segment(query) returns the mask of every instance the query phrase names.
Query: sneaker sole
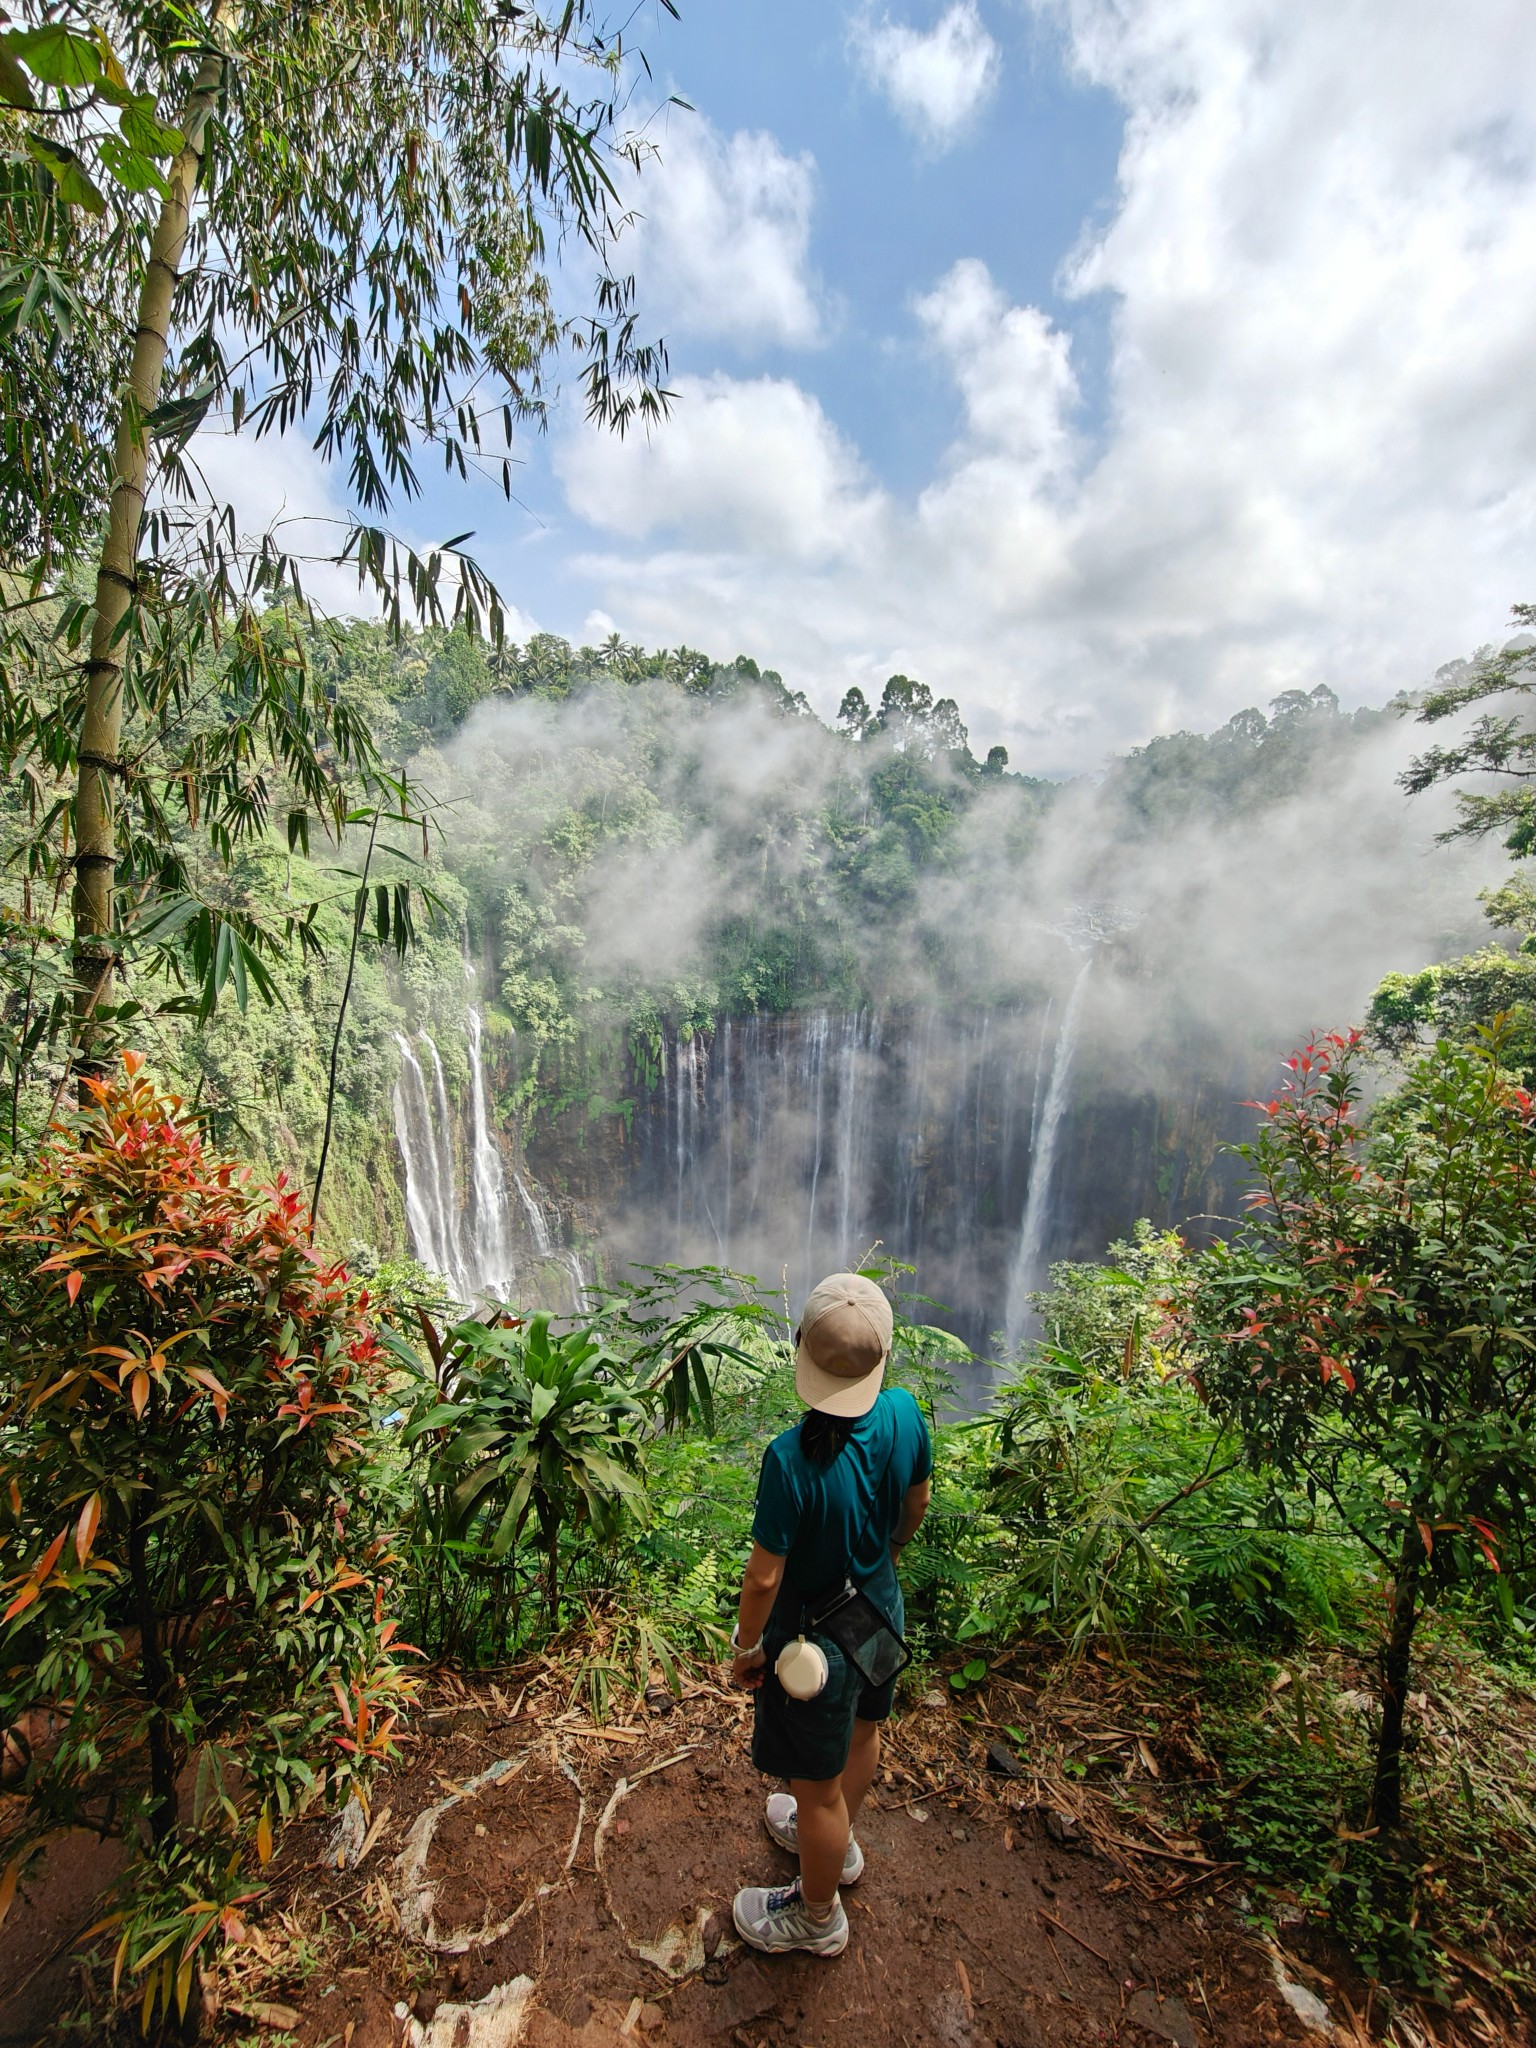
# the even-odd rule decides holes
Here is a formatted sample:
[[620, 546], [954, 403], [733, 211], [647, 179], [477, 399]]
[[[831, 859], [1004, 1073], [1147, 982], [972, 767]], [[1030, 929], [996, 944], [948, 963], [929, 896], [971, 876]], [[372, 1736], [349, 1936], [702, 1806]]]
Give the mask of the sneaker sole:
[[840, 1933], [817, 1942], [808, 1941], [782, 1945], [764, 1941], [742, 1922], [733, 1901], [733, 1922], [742, 1940], [755, 1950], [767, 1954], [784, 1954], [805, 1953], [820, 1959], [833, 1959], [842, 1954], [848, 1944], [849, 1928], [846, 1917]]
[[[765, 1818], [765, 1828], [776, 1845], [791, 1855], [798, 1855], [798, 1844], [796, 1838], [777, 1828]], [[861, 1850], [859, 1867], [853, 1875], [848, 1875], [845, 1869], [840, 1881], [840, 1888], [856, 1885], [864, 1874], [865, 1863]]]

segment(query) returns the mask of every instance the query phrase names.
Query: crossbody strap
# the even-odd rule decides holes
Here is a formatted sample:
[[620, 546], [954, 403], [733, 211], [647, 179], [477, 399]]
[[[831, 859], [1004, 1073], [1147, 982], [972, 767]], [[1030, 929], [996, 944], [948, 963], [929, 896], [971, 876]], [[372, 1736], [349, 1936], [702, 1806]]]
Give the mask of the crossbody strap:
[[[897, 1427], [893, 1416], [891, 1442], [885, 1463], [876, 1482], [860, 1528], [858, 1542], [862, 1543], [863, 1537], [867, 1534], [879, 1504], [880, 1493], [894, 1463], [894, 1457], [897, 1444]], [[852, 1569], [845, 1573], [845, 1579], [852, 1581]], [[853, 1561], [850, 1554], [850, 1568]]]

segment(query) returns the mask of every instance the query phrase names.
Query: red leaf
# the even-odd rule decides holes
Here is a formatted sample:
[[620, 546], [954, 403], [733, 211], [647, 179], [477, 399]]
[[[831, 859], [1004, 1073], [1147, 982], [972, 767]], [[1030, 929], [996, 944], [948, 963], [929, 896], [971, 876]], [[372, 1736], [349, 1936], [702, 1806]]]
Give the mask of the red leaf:
[[75, 1530], [75, 1539], [78, 1562], [83, 1566], [89, 1556], [100, 1521], [101, 1501], [99, 1493], [93, 1493], [82, 1508]]
[[72, 1306], [77, 1299], [83, 1283], [83, 1275], [79, 1270], [73, 1270], [66, 1277], [65, 1284], [68, 1300]]

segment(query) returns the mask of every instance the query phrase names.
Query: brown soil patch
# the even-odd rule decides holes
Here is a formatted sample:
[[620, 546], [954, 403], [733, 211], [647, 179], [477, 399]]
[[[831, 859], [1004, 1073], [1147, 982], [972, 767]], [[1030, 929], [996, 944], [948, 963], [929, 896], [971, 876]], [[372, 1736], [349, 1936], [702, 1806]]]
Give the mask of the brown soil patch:
[[67, 1994], [73, 1974], [71, 1954], [84, 1930], [97, 1915], [101, 1896], [121, 1872], [123, 1845], [78, 1828], [51, 1842], [30, 1868], [0, 1931], [0, 2048], [36, 2041]]
[[608, 1904], [630, 1942], [657, 1948], [669, 1930], [694, 1926], [700, 1913], [719, 1917], [715, 1935], [731, 1930], [730, 1907], [735, 1891], [746, 1882], [778, 1882], [786, 1861], [760, 1828], [752, 1839], [753, 1805], [761, 1807], [764, 1785], [741, 1750], [709, 1747], [638, 1783], [617, 1807], [605, 1837], [603, 1858]]
[[542, 1755], [534, 1755], [507, 1777], [457, 1804], [439, 1820], [426, 1863], [426, 1879], [434, 1895], [436, 1930], [440, 1941], [501, 1924], [527, 1904], [540, 1885], [561, 1878], [575, 1831], [579, 1807], [577, 1788]]
[[[937, 1691], [901, 1716], [860, 1831], [867, 1874], [845, 1897], [853, 1935], [842, 1958], [761, 1957], [736, 1941], [729, 1911], [735, 1889], [793, 1875], [761, 1824], [767, 1790], [747, 1759], [748, 1702], [707, 1681], [692, 1681], [675, 1709], [600, 1731], [566, 1705], [555, 1676], [528, 1672], [530, 1692], [518, 1713], [494, 1686], [478, 1704], [447, 1679], [409, 1738], [405, 1762], [374, 1789], [377, 1837], [360, 1868], [337, 1867], [335, 1821], [315, 1819], [290, 1830], [248, 1944], [220, 1969], [209, 2039], [297, 2048], [1025, 2048], [1261, 2048], [1317, 2042], [1279, 1994], [1269, 1956], [1237, 1917], [1234, 1871], [1147, 1824], [1137, 1841], [1135, 1817], [1062, 1782], [988, 1772], [985, 1734]], [[1529, 2042], [1519, 2024], [1462, 2035], [1442, 2012], [1435, 2031], [1366, 2029], [1343, 2002], [1357, 1984], [1323, 1977], [1293, 1958], [1290, 1972], [1330, 2001], [1342, 2048]], [[439, 1942], [465, 1930], [506, 1929], [455, 1954], [411, 1940], [407, 1841], [421, 1816], [447, 1799], [423, 1872]], [[466, 1796], [464, 1788], [498, 1762], [513, 1773]], [[578, 1794], [563, 1766], [579, 1781], [586, 1816], [573, 1860]], [[675, 1936], [671, 1957], [647, 1958]]]
[[[552, 1698], [509, 1721], [447, 1713], [417, 1745], [412, 1763], [375, 1794], [393, 1813], [371, 1865], [349, 1876], [289, 1843], [287, 1891], [313, 1919], [349, 1900], [359, 1941], [371, 1933], [371, 1968], [334, 1973], [313, 1989], [282, 1981], [278, 1950], [259, 1992], [296, 2012], [299, 2048], [350, 2041], [357, 2048], [388, 2048], [445, 2048], [482, 2039], [517, 2048], [995, 2048], [1064, 2048], [1114, 2042], [1125, 2048], [1269, 2048], [1310, 2038], [1277, 1993], [1266, 1956], [1208, 1890], [1160, 1902], [1079, 1830], [1056, 1842], [1015, 1784], [963, 1769], [914, 1794], [911, 1763], [943, 1734], [953, 1748], [967, 1739], [948, 1701], [910, 1712], [891, 1745], [891, 1764], [859, 1826], [869, 1864], [863, 1882], [846, 1895], [853, 1939], [839, 1960], [758, 1956], [735, 1939], [729, 1904], [739, 1885], [787, 1880], [794, 1868], [761, 1825], [767, 1785], [749, 1766], [746, 1703], [702, 1684], [672, 1713], [600, 1735]], [[453, 1928], [495, 1926], [527, 1907], [504, 1937], [456, 1956], [401, 1944], [394, 1860], [415, 1817], [498, 1759], [522, 1756], [519, 1774], [464, 1799], [442, 1817], [427, 1863], [439, 1940]], [[696, 1935], [698, 1965], [678, 1977], [641, 1953], [686, 1930]], [[495, 1998], [520, 1975], [536, 1985], [527, 2011], [504, 2037], [493, 2024]], [[576, 1790], [551, 1761], [550, 1738], [581, 1782], [587, 1817], [575, 1862], [565, 1869], [576, 1814]], [[609, 1803], [599, 1868], [595, 1836]]]

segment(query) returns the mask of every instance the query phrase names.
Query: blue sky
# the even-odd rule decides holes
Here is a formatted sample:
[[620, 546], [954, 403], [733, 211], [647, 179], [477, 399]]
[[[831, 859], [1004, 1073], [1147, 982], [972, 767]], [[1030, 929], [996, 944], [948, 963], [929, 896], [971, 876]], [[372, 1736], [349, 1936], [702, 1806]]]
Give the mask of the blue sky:
[[[1108, 312], [1102, 298], [1071, 299], [1058, 290], [1060, 268], [1090, 222], [1111, 209], [1124, 112], [1112, 94], [1073, 74], [1060, 30], [1019, 8], [974, 15], [994, 48], [989, 83], [951, 135], [922, 133], [869, 74], [854, 38], [857, 25], [891, 18], [818, 0], [685, 0], [680, 19], [651, 4], [641, 7], [629, 32], [649, 61], [651, 80], [636, 79], [637, 108], [660, 154], [660, 177], [706, 126], [721, 135], [756, 134], [808, 166], [809, 234], [804, 263], [825, 315], [813, 346], [761, 326], [723, 335], [663, 327], [675, 374], [793, 377], [862, 455], [872, 476], [895, 493], [917, 493], [960, 431], [963, 404], [952, 383], [937, 376], [913, 306], [962, 257], [979, 257], [1009, 297], [1046, 308], [1072, 334], [1081, 392], [1078, 424], [1090, 437], [1103, 426]], [[547, 443], [527, 443], [516, 491], [529, 523], [491, 513], [479, 527], [507, 578], [507, 594], [541, 624], [579, 639], [594, 608], [593, 580], [577, 565], [601, 534], [564, 505]], [[781, 656], [731, 639], [727, 627], [708, 644], [712, 653]], [[931, 8], [912, 16], [931, 30], [945, 11]], [[491, 534], [524, 544], [510, 558]]]
[[[669, 336], [678, 403], [664, 428], [618, 445], [563, 404], [517, 477], [518, 504], [436, 484], [398, 520], [421, 540], [475, 526], [478, 551], [527, 627], [755, 654], [830, 712], [851, 681], [874, 691], [897, 668], [957, 697], [979, 746], [1001, 738], [1032, 772], [1071, 773], [1162, 730], [1209, 727], [1288, 688], [1327, 683], [1348, 703], [1381, 700], [1500, 633], [1511, 602], [1536, 596], [1536, 13], [1526, 0], [1342, 0], [1324, 9], [1270, 0], [683, 0], [680, 22], [644, 0], [631, 29], [650, 55], [655, 85], [692, 103], [657, 116], [630, 252], [650, 325]], [[252, 515], [345, 508], [305, 447], [241, 444], [209, 467], [244, 490]]]
[[[1063, 38], [1021, 10], [995, 9], [987, 30], [997, 45], [996, 82], [947, 148], [918, 145], [887, 97], [862, 74], [849, 42], [849, 11], [820, 0], [694, 0], [679, 22], [662, 16], [649, 40], [657, 77], [725, 131], [766, 129], [789, 152], [810, 154], [816, 166], [810, 261], [838, 301], [831, 338], [801, 366], [800, 377], [894, 487], [920, 487], [955, 432], [960, 408], [951, 390], [935, 381], [912, 317], [912, 300], [964, 256], [980, 256], [1009, 297], [1042, 305], [1081, 335], [1084, 351], [1102, 358], [1103, 308], [1062, 298], [1056, 272], [1089, 220], [1111, 208], [1124, 112], [1111, 94], [1068, 75]], [[783, 371], [797, 351], [736, 349], [736, 359]], [[713, 367], [708, 354], [683, 342], [677, 350], [679, 368]], [[1102, 377], [1085, 379], [1090, 402], [1103, 400]], [[690, 115], [672, 112], [666, 126], [687, 125]]]

